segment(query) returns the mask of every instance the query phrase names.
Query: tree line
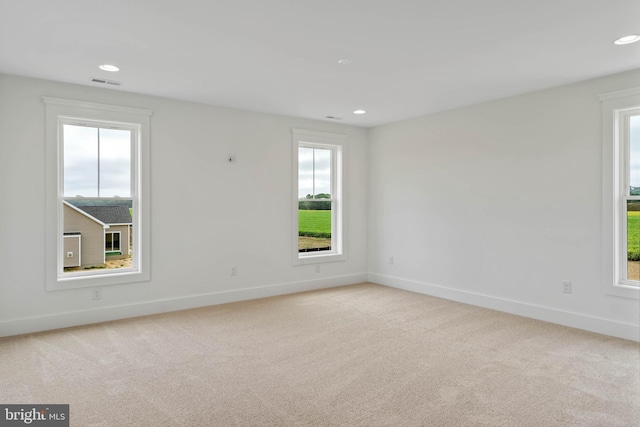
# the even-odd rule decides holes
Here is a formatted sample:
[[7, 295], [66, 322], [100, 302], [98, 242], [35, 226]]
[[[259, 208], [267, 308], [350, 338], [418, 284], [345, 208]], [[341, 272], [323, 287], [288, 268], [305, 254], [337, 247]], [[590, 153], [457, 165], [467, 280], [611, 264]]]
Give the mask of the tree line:
[[320, 193], [316, 195], [307, 194], [305, 198], [299, 200], [299, 210], [331, 210], [331, 200], [323, 201], [321, 200], [326, 199], [331, 199], [330, 194], [324, 193]]

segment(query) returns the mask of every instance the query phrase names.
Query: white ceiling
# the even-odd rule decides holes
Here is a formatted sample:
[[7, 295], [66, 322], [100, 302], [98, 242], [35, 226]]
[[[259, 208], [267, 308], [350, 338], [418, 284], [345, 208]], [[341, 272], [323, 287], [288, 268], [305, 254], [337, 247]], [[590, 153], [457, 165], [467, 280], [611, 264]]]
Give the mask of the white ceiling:
[[[617, 37], [640, 32], [640, 0], [164, 0], [0, 0], [0, 72], [96, 86], [92, 77], [110, 78], [124, 83], [115, 89], [248, 110], [324, 120], [326, 116], [340, 116], [342, 123], [368, 127], [640, 67], [640, 43], [618, 47], [612, 43]], [[118, 65], [122, 71], [110, 74], [96, 68], [105, 63]], [[359, 107], [369, 112], [358, 117], [351, 112]], [[353, 59], [352, 65], [338, 65], [338, 59]]]

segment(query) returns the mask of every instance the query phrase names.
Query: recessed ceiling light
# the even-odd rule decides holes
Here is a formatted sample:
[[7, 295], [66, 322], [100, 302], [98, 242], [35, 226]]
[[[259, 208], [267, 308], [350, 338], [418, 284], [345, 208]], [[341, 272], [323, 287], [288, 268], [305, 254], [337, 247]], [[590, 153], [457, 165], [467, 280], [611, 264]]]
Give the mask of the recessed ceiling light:
[[638, 41], [640, 41], [640, 35], [629, 35], [622, 37], [614, 41], [614, 44], [619, 45], [624, 45], [634, 43]]
[[118, 66], [107, 64], [102, 64], [104, 65], [100, 65], [99, 68], [104, 71], [112, 72], [116, 72], [120, 70]]
[[353, 59], [350, 59], [346, 58], [344, 59], [340, 59], [338, 60], [338, 64], [343, 65], [349, 65], [353, 63], [354, 62]]
[[353, 114], [362, 115], [362, 114], [366, 114], [366, 110], [360, 109], [353, 111]]

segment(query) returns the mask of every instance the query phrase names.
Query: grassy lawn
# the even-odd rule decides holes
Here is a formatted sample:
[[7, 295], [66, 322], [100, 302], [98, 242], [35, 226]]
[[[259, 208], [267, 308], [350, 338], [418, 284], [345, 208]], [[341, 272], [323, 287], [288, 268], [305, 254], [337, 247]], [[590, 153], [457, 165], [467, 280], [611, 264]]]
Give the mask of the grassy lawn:
[[299, 210], [299, 235], [298, 246], [300, 250], [306, 249], [323, 248], [331, 248], [331, 210]]
[[[299, 236], [322, 237], [331, 237], [331, 211], [327, 210], [299, 210]], [[631, 211], [627, 213], [628, 219], [628, 250], [629, 254], [636, 253], [640, 254], [640, 211]]]
[[299, 236], [322, 237], [331, 237], [331, 210], [299, 210]]
[[640, 211], [628, 211], [627, 214], [627, 220], [628, 218], [627, 227], [628, 232], [627, 235], [627, 240], [628, 252], [630, 255], [634, 253], [640, 253]]

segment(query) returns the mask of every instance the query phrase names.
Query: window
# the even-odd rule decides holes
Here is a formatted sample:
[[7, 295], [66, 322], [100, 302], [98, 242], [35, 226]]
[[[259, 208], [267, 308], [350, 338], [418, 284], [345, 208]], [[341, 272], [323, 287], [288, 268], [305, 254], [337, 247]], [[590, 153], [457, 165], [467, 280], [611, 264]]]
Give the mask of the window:
[[[45, 97], [47, 120], [47, 290], [57, 290], [88, 286], [99, 286], [149, 280], [149, 136], [149, 119], [151, 112], [146, 110], [66, 100]], [[118, 256], [118, 262], [114, 262], [114, 256]]]
[[[135, 178], [133, 173], [135, 169], [133, 162], [138, 131], [135, 126], [65, 118], [59, 118], [59, 125], [62, 129], [60, 146], [62, 163], [59, 167], [62, 177], [63, 209], [62, 215], [63, 233], [79, 232], [84, 240], [83, 256], [81, 264], [71, 267], [65, 266], [63, 272], [69, 275], [96, 269], [109, 269], [133, 266], [134, 247], [130, 253], [126, 251], [127, 261], [115, 263], [107, 256], [122, 255], [120, 245], [120, 231], [112, 231], [112, 225], [121, 223], [132, 224], [133, 220], [129, 213], [135, 201]], [[114, 214], [125, 211], [124, 219], [121, 214], [116, 220]], [[99, 249], [104, 241], [104, 250]]]
[[603, 105], [603, 254], [604, 292], [613, 295], [636, 298], [640, 297], [640, 90], [631, 90], [599, 96]]
[[[105, 251], [107, 254], [116, 252], [121, 253], [120, 242], [120, 238], [121, 232], [105, 232]], [[115, 268], [120, 268], [116, 266]]]
[[620, 211], [621, 215], [619, 219], [620, 229], [620, 239], [619, 258], [622, 263], [620, 267], [620, 282], [627, 285], [640, 286], [640, 108], [623, 111], [618, 112], [619, 140], [622, 163], [619, 167], [623, 174], [619, 188], [622, 207]]
[[293, 241], [294, 263], [298, 264], [333, 261], [345, 259], [344, 253], [345, 241], [343, 220], [344, 206], [343, 174], [342, 167], [344, 160], [344, 143], [347, 138], [343, 135], [308, 131], [293, 129], [293, 156], [294, 160], [293, 175], [294, 190], [293, 211]]

